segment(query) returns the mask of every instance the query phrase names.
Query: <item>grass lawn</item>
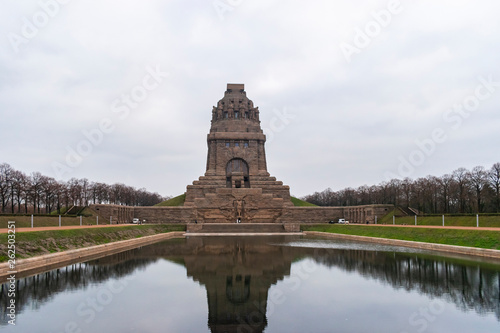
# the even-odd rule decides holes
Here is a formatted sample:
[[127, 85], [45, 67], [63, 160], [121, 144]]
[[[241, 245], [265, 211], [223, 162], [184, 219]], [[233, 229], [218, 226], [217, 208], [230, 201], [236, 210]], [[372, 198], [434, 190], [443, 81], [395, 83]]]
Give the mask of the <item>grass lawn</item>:
[[180, 195], [170, 199], [157, 204], [154, 206], [183, 206], [185, 201], [186, 196], [187, 195], [183, 194], [181, 195]]
[[291, 200], [295, 207], [296, 206], [300, 207], [307, 206], [312, 206], [316, 207], [318, 206], [311, 203], [304, 201], [294, 197], [291, 197]]
[[[0, 228], [7, 228], [8, 221], [15, 221], [16, 228], [31, 227], [31, 216], [4, 216], [0, 215]], [[59, 220], [58, 216], [34, 216], [34, 227], [59, 226]], [[80, 225], [80, 217], [69, 217], [61, 216], [61, 226], [75, 226]], [[97, 222], [96, 217], [86, 217], [82, 216], [82, 225], [87, 225], [89, 224], [96, 225]], [[109, 221], [103, 220], [102, 217], [99, 221], [99, 224], [109, 224]]]
[[[445, 215], [445, 226], [465, 226], [476, 227], [476, 215], [469, 215], [455, 216]], [[500, 227], [500, 215], [479, 215], [479, 226], [484, 227]], [[417, 216], [417, 224], [421, 225], [442, 226], [442, 215], [437, 216]], [[415, 225], [415, 216], [406, 216], [404, 217], [395, 217], [395, 225]], [[393, 224], [393, 218], [391, 214], [387, 214], [377, 222], [383, 224]]]
[[386, 227], [369, 226], [357, 225], [323, 225], [302, 225], [302, 230], [307, 231], [315, 231], [344, 234], [383, 238], [433, 243], [473, 247], [500, 250], [500, 231], [474, 230], [438, 229]]
[[[133, 225], [120, 227], [81, 229], [24, 232], [16, 233], [16, 258], [23, 258], [50, 253], [96, 245], [117, 241], [142, 237], [157, 234], [175, 231], [186, 231], [186, 225], [173, 224], [171, 225], [165, 224], [159, 225]], [[8, 237], [7, 234], [0, 234], [0, 262], [7, 261], [7, 251], [6, 246]]]

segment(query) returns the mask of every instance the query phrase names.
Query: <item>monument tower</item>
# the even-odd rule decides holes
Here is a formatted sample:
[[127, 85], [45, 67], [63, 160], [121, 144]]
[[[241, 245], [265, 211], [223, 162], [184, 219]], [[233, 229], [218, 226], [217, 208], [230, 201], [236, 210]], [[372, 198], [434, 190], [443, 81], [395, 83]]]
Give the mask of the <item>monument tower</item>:
[[254, 222], [260, 223], [281, 222], [281, 217], [284, 213], [283, 208], [293, 206], [290, 200], [289, 188], [268, 173], [267, 168], [265, 149], [266, 138], [261, 128], [259, 110], [246, 95], [243, 84], [228, 84], [224, 96], [212, 110], [211, 128], [207, 138], [208, 149], [206, 169], [205, 175], [187, 187], [185, 205], [196, 208], [196, 219], [202, 222], [215, 222], [222, 223], [239, 221], [243, 223]]

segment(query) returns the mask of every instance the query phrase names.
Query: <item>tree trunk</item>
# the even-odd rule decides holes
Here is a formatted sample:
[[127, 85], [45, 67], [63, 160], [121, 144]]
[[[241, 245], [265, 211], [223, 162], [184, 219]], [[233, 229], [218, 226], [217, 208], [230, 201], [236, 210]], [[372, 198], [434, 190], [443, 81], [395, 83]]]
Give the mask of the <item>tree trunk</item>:
[[11, 187], [11, 213], [14, 214], [15, 205], [14, 196], [14, 190], [12, 184]]

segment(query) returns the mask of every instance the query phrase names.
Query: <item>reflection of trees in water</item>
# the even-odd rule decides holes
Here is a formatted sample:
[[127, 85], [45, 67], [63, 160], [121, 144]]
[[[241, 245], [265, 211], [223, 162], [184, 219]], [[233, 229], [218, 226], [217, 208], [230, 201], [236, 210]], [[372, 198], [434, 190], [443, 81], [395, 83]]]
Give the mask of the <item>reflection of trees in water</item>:
[[[134, 259], [134, 251], [125, 252], [107, 257], [102, 260], [96, 260], [86, 263], [81, 263], [75, 264], [33, 276], [20, 279], [16, 281], [16, 314], [20, 314], [27, 305], [31, 309], [38, 309], [55, 295], [62, 292], [84, 289], [93, 284], [97, 284], [108, 280], [121, 278], [131, 274], [138, 269], [143, 269], [148, 265], [157, 259], [150, 259], [146, 260]], [[7, 307], [10, 301], [8, 294], [9, 285], [6, 283], [1, 285], [0, 290], [0, 316], [2, 324], [7, 324]]]
[[438, 258], [426, 258], [416, 254], [411, 254], [380, 252], [372, 252], [353, 250], [320, 250], [315, 258], [316, 261], [329, 267], [335, 266], [349, 272], [356, 272], [364, 276], [376, 279], [397, 289], [401, 288], [409, 291], [416, 290], [421, 293], [434, 297], [440, 297], [452, 302], [463, 311], [474, 310], [481, 315], [492, 311], [500, 320], [500, 271], [489, 268], [482, 263], [472, 264], [458, 263]]
[[[160, 258], [183, 264], [187, 270], [187, 275], [206, 286], [210, 309], [209, 322], [212, 331], [217, 331], [216, 326], [234, 310], [234, 318], [245, 314], [264, 313], [263, 319], [256, 322], [254, 332], [262, 331], [267, 324], [265, 316], [268, 290], [272, 284], [290, 274], [290, 266], [293, 258], [311, 257], [318, 263], [330, 267], [337, 267], [348, 272], [355, 272], [369, 278], [374, 278], [394, 288], [415, 291], [450, 301], [463, 311], [472, 309], [481, 314], [492, 311], [500, 321], [500, 272], [481, 263], [463, 263], [453, 259], [438, 258], [427, 258], [421, 255], [357, 250], [317, 249], [269, 245], [288, 242], [281, 240], [257, 239], [251, 240], [240, 238], [236, 241], [229, 238], [225, 240], [194, 238], [161, 243], [121, 253], [85, 263], [73, 265], [17, 281], [16, 308], [18, 315], [26, 306], [36, 310], [58, 293], [86, 288], [90, 285], [124, 277], [139, 269], [143, 269]], [[8, 287], [5, 283], [0, 291], [0, 316], [3, 323], [7, 323], [6, 310], [9, 300], [7, 296]], [[228, 303], [219, 303], [226, 299]]]

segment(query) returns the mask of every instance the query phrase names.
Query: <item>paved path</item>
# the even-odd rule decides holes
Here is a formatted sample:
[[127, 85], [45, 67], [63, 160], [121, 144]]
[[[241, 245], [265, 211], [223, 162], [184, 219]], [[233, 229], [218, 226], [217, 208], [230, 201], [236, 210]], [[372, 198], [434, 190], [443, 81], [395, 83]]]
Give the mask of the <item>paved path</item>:
[[[132, 226], [135, 224], [115, 224], [111, 225], [107, 224], [108, 225], [97, 225], [75, 226], [64, 226], [60, 227], [56, 226], [38, 227], [31, 228], [29, 227], [17, 228], [15, 229], [16, 233], [19, 232], [43, 231], [52, 230], [57, 230], [78, 229], [96, 228], [111, 227], [115, 227]], [[0, 228], [0, 233], [7, 233], [9, 229], [5, 228]]]

